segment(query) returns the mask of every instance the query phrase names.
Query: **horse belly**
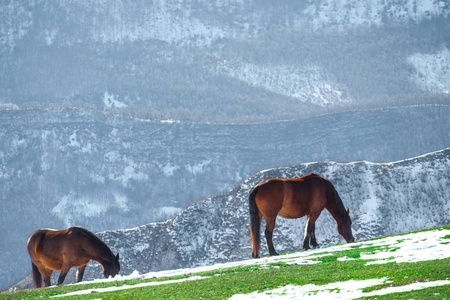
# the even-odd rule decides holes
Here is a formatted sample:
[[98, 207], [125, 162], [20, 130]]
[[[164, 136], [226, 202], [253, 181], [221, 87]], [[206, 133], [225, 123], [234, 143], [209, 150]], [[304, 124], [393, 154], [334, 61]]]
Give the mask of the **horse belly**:
[[299, 207], [295, 207], [289, 206], [287, 207], [285, 206], [279, 211], [278, 216], [288, 219], [300, 218], [304, 216], [305, 216], [306, 212], [302, 209]]
[[41, 257], [40, 259], [39, 257], [39, 262], [43, 265], [48, 269], [60, 271], [62, 268], [62, 260], [57, 260], [47, 257]]
[[281, 209], [278, 214], [280, 216], [287, 219], [300, 218], [306, 215], [309, 211], [309, 201], [306, 201], [306, 199], [299, 199], [296, 195], [294, 189], [289, 185], [292, 183], [287, 183], [288, 186], [284, 189], [283, 201]]

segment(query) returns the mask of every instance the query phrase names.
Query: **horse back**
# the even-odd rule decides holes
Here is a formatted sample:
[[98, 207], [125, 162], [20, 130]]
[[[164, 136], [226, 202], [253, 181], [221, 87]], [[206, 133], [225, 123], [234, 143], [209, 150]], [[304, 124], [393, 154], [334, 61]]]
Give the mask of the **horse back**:
[[65, 230], [52, 230], [44, 229], [36, 231], [30, 238], [28, 242], [28, 251], [33, 262], [37, 265], [43, 265], [47, 268], [54, 270], [61, 270], [63, 264], [68, 263], [74, 266], [80, 266], [86, 264], [90, 259], [85, 255], [83, 245], [87, 244], [85, 241], [87, 238], [85, 232], [71, 228]]
[[264, 180], [257, 185], [256, 203], [259, 209], [264, 216], [270, 216], [274, 217], [278, 215], [285, 218], [299, 218], [314, 212], [319, 212], [325, 207], [326, 201], [326, 186], [323, 178], [315, 174], [311, 174], [298, 178], [287, 179], [273, 178]]

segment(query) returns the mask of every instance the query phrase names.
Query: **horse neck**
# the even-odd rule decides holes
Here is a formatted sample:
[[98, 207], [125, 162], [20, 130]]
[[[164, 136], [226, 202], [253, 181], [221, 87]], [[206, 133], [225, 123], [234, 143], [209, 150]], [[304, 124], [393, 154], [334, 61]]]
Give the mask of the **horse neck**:
[[336, 191], [332, 192], [330, 192], [328, 198], [327, 196], [327, 201], [326, 208], [332, 216], [334, 220], [338, 223], [344, 221], [347, 215], [347, 213], [342, 201]]
[[91, 236], [92, 257], [91, 259], [98, 262], [99, 263], [103, 266], [104, 265], [112, 264], [114, 260], [114, 256], [112, 252], [107, 246], [106, 244], [96, 237], [94, 235], [92, 238]]
[[111, 251], [98, 251], [94, 256], [92, 259], [96, 261], [102, 265], [103, 266], [107, 266], [113, 263], [113, 255]]

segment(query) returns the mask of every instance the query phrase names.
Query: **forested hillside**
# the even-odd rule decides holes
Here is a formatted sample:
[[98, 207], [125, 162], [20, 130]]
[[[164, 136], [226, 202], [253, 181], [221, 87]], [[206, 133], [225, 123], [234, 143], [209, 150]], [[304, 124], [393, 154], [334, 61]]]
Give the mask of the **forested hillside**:
[[89, 1], [75, 1], [57, 2], [36, 0], [27, 2], [3, 1], [0, 6], [0, 105], [9, 108], [63, 107], [74, 106], [109, 111], [152, 120], [168, 119], [217, 122], [244, 122], [285, 120], [342, 110], [416, 104], [449, 102], [450, 79], [448, 74], [450, 39], [449, 5], [445, 1], [419, 0], [376, 2], [363, 2], [348, 0], [286, 1], [280, 4], [264, 1], [181, 1], [154, 2], [118, 0], [105, 2]]

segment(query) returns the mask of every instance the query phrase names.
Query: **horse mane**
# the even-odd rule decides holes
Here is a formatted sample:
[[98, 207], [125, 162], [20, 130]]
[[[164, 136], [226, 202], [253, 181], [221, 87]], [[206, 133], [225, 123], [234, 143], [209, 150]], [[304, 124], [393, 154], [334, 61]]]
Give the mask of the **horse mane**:
[[102, 252], [107, 253], [111, 258], [111, 262], [113, 259], [114, 255], [109, 247], [99, 238], [93, 233], [86, 229], [81, 227], [72, 227], [68, 229], [68, 231], [75, 230], [77, 230], [83, 232], [89, 239], [95, 243], [97, 247], [99, 247]]
[[[345, 217], [346, 219], [347, 215], [346, 210], [342, 200], [339, 195], [334, 186], [329, 180], [323, 178], [324, 181], [326, 185], [328, 192], [333, 196], [336, 206], [336, 207], [340, 214], [343, 214]], [[327, 201], [329, 201], [328, 198]]]

